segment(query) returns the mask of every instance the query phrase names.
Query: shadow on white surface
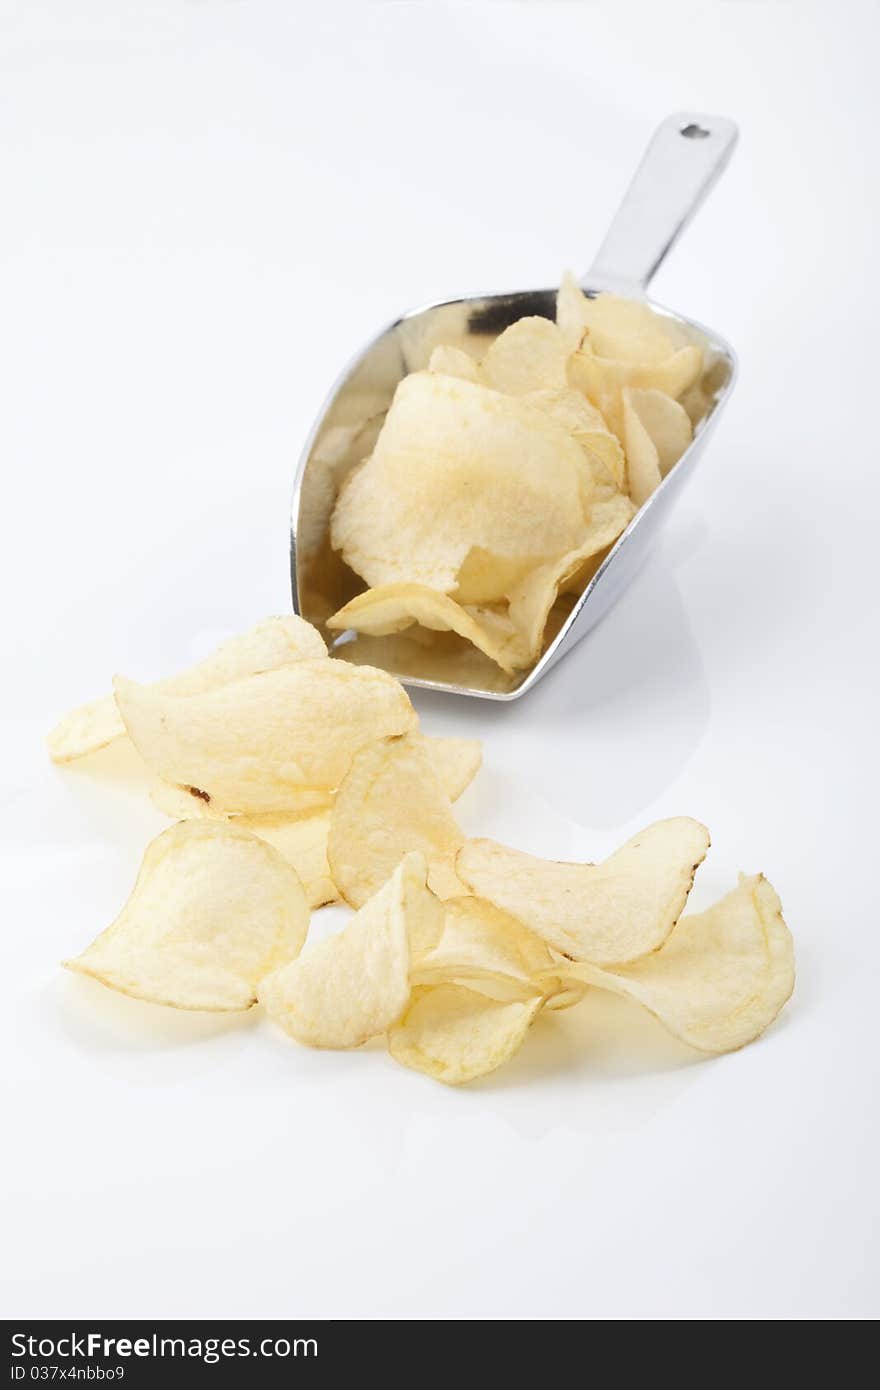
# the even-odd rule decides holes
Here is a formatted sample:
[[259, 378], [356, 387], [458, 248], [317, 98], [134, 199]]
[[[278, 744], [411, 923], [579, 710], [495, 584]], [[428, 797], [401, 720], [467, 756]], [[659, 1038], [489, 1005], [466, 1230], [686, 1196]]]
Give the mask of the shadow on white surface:
[[59, 1026], [69, 1042], [76, 1047], [91, 1053], [106, 1053], [164, 1051], [212, 1041], [229, 1034], [250, 1032], [257, 1024], [257, 1009], [233, 1013], [206, 1013], [172, 1008], [139, 1000], [109, 988], [92, 979], [65, 971], [64, 977], [54, 991]]
[[673, 1037], [646, 1010], [604, 991], [592, 990], [579, 1005], [565, 1011], [547, 1011], [536, 1022], [519, 1053], [507, 1066], [468, 1088], [476, 1090], [505, 1090], [565, 1077], [593, 1085], [678, 1071], [711, 1059]]

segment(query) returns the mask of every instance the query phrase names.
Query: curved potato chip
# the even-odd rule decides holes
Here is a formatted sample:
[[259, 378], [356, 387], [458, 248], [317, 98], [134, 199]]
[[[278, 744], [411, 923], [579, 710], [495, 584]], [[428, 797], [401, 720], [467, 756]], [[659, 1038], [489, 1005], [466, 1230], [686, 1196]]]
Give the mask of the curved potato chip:
[[622, 396], [623, 435], [627, 462], [628, 490], [634, 504], [639, 508], [646, 502], [662, 481], [657, 451], [642, 421], [631, 403], [629, 390], [625, 389]]
[[481, 381], [480, 365], [463, 349], [449, 345], [439, 345], [432, 350], [428, 365], [429, 372], [453, 377], [477, 383]]
[[[239, 678], [304, 659], [327, 656], [326, 645], [316, 629], [297, 615], [268, 618], [245, 633], [228, 640], [200, 662], [175, 676], [154, 683], [150, 688], [170, 694], [189, 695], [212, 689]], [[47, 747], [54, 762], [67, 762], [99, 750], [125, 734], [125, 726], [112, 694], [77, 708], [64, 717], [48, 736]]]
[[418, 942], [435, 939], [441, 929], [442, 909], [425, 885], [426, 867], [422, 854], [407, 854], [385, 885], [359, 910], [343, 931], [308, 948], [298, 959], [263, 980], [258, 995], [269, 1016], [298, 1041], [312, 1047], [345, 1048], [359, 1046], [377, 1033], [385, 1032], [400, 1017], [410, 997], [409, 972], [413, 938]]
[[328, 856], [332, 877], [346, 901], [356, 907], [362, 906], [385, 882], [407, 851], [422, 851], [428, 864], [428, 885], [442, 900], [468, 892], [454, 871], [455, 856], [464, 839], [451, 811], [450, 802], [434, 772], [429, 755], [419, 741], [406, 737], [377, 741], [362, 749], [353, 759], [350, 770], [338, 790], [331, 819]]
[[681, 347], [663, 360], [652, 364], [624, 362], [595, 355], [587, 343], [569, 358], [569, 379], [572, 385], [583, 391], [602, 413], [618, 439], [623, 438], [623, 412], [621, 396], [622, 389], [627, 386], [646, 389], [657, 389], [676, 399], [689, 390], [702, 374], [703, 350], [695, 346]]
[[693, 429], [689, 416], [681, 404], [660, 390], [629, 387], [623, 390], [624, 409], [627, 403], [640, 421], [656, 452], [660, 475], [664, 478], [686, 451], [693, 439]]
[[[473, 547], [514, 562], [557, 554], [574, 546], [585, 517], [581, 496], [584, 472], [582, 451], [570, 435], [548, 416], [517, 399], [464, 380], [419, 371], [401, 381], [372, 456], [351, 478], [336, 501], [330, 539], [347, 564], [373, 587], [402, 582], [422, 584], [443, 594], [455, 589], [459, 570]], [[505, 597], [500, 591], [483, 595], [486, 602]]]
[[594, 506], [585, 537], [577, 548], [559, 559], [539, 567], [526, 576], [510, 593], [509, 618], [521, 636], [527, 660], [533, 660], [540, 650], [549, 613], [560, 592], [582, 571], [586, 562], [613, 544], [627, 526], [634, 513], [633, 504], [620, 493]]
[[609, 429], [601, 413], [581, 392], [570, 386], [561, 389], [533, 391], [523, 398], [525, 402], [547, 413], [572, 435], [584, 452], [594, 488], [618, 490], [623, 487], [625, 479], [625, 456], [619, 440]]
[[567, 968], [566, 979], [578, 979], [636, 1000], [656, 1016], [671, 1032], [694, 1047], [711, 1053], [737, 1049], [760, 1035], [779, 1013], [794, 988], [794, 959], [791, 935], [782, 917], [779, 897], [763, 875], [741, 876], [739, 886], [707, 911], [682, 918], [659, 950], [640, 961], [612, 971], [585, 964]]
[[453, 736], [430, 736], [419, 734], [409, 735], [422, 742], [427, 751], [434, 771], [451, 802], [456, 801], [473, 781], [482, 764], [482, 746], [480, 740]]
[[496, 601], [499, 595], [506, 597], [510, 590], [530, 569], [543, 562], [545, 557], [539, 554], [519, 558], [515, 560], [504, 559], [480, 547], [471, 547], [458, 572], [455, 587], [455, 600], [462, 605], [481, 605]]
[[298, 815], [262, 814], [238, 817], [233, 823], [244, 828], [273, 847], [297, 873], [310, 908], [314, 909], [339, 901], [341, 897], [331, 877], [327, 855], [327, 846], [330, 822], [330, 807], [315, 812]]
[[402, 583], [385, 585], [368, 589], [354, 598], [327, 621], [329, 630], [344, 631], [349, 628], [371, 635], [383, 636], [401, 632], [415, 623], [436, 631], [452, 631], [467, 640], [497, 663], [504, 671], [511, 672], [528, 661], [528, 654], [517, 650], [515, 631], [509, 630], [506, 642], [497, 640], [472, 614], [450, 597], [423, 585]]
[[485, 900], [472, 897], [452, 898], [444, 904], [443, 932], [434, 949], [423, 956], [412, 976], [414, 985], [486, 980], [508, 982], [521, 987], [530, 995], [538, 991], [537, 978], [551, 969], [555, 961], [546, 943], [509, 915]]
[[565, 956], [598, 964], [614, 964], [632, 961], [658, 949], [667, 938], [683, 910], [696, 871], [710, 845], [707, 828], [692, 819], [682, 817], [657, 822], [646, 828], [599, 865], [545, 861], [488, 840], [468, 840], [459, 852], [455, 866], [460, 878], [476, 893], [512, 915]]
[[569, 351], [564, 338], [556, 324], [542, 317], [530, 316], [519, 319], [502, 332], [490, 346], [481, 364], [481, 372], [490, 388], [517, 397], [544, 388], [559, 389], [567, 386], [567, 362]]
[[130, 736], [142, 757], [165, 781], [206, 792], [219, 809], [244, 812], [281, 811], [296, 805], [304, 789], [331, 790], [340, 784], [356, 751], [371, 740], [413, 729], [417, 717], [403, 688], [383, 670], [325, 659], [301, 662], [230, 683], [218, 689], [187, 697], [169, 696], [118, 678], [113, 688]]
[[148, 846], [133, 892], [118, 918], [78, 958], [64, 962], [71, 970], [90, 975], [111, 988], [137, 998], [182, 1009], [226, 1011], [246, 1010], [255, 1002], [258, 983], [265, 974], [298, 955], [310, 924], [308, 906], [297, 875], [275, 850], [246, 831], [227, 823], [189, 821], [170, 827]]
[[[240, 813], [223, 809], [211, 798], [210, 794], [196, 787], [178, 787], [156, 776], [150, 789], [150, 800], [161, 813], [175, 820], [194, 819], [220, 820], [240, 817]], [[332, 803], [332, 793], [325, 789], [292, 789], [285, 805], [284, 816], [297, 816], [328, 810]]]
[[400, 1022], [388, 1032], [388, 1046], [392, 1057], [402, 1064], [451, 1085], [462, 1084], [492, 1072], [512, 1057], [521, 1045], [542, 1003], [540, 994], [528, 1000], [499, 1001], [459, 985], [450, 984], [414, 989], [411, 1002]]
[[556, 322], [569, 351], [574, 352], [580, 347], [589, 326], [587, 318], [589, 302], [573, 273], [567, 271], [563, 275], [557, 295], [556, 304]]
[[[413, 733], [413, 737], [423, 742], [438, 778], [451, 801], [457, 800], [474, 779], [482, 764], [482, 748], [480, 740], [453, 736], [430, 736]], [[158, 810], [175, 820], [198, 818], [213, 819], [241, 818], [239, 813], [220, 810], [207, 794], [199, 789], [177, 787], [157, 777], [150, 791], [151, 800]], [[291, 792], [290, 803], [283, 814], [276, 816], [280, 823], [315, 815], [331, 810], [333, 793], [320, 789], [303, 789], [298, 793]], [[266, 818], [273, 819], [271, 812]]]

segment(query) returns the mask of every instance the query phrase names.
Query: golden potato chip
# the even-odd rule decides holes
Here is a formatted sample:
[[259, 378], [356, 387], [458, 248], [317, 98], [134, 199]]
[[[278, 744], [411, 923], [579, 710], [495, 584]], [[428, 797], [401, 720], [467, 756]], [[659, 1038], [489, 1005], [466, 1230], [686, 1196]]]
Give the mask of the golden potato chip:
[[391, 1027], [404, 1011], [410, 996], [410, 957], [438, 938], [442, 925], [442, 908], [426, 886], [426, 865], [423, 856], [414, 852], [403, 859], [383, 887], [365, 903], [342, 931], [308, 948], [298, 959], [264, 979], [258, 995], [269, 1016], [296, 1040], [312, 1047], [353, 1048]]
[[[213, 820], [233, 818], [240, 818], [240, 813], [222, 808], [207, 792], [195, 787], [178, 787], [156, 776], [150, 788], [150, 798], [155, 807], [163, 814], [175, 820], [192, 819], [206, 819]], [[332, 803], [332, 793], [326, 789], [292, 789], [283, 814], [292, 817], [328, 810]]]
[[[151, 688], [169, 694], [188, 695], [201, 693], [245, 676], [304, 659], [326, 656], [326, 646], [316, 629], [297, 615], [268, 618], [245, 633], [222, 644], [205, 659], [177, 675], [155, 683]], [[47, 745], [52, 759], [57, 762], [68, 762], [100, 749], [125, 733], [125, 727], [112, 694], [71, 711], [48, 736]]]
[[676, 399], [689, 390], [701, 375], [703, 358], [701, 348], [694, 346], [681, 347], [661, 361], [649, 364], [624, 362], [595, 355], [587, 343], [569, 358], [569, 379], [572, 385], [583, 391], [602, 413], [618, 439], [623, 439], [623, 412], [621, 396], [622, 389], [627, 386], [643, 389], [656, 389]]
[[670, 357], [677, 348], [668, 333], [665, 321], [645, 303], [602, 292], [587, 303], [589, 341], [593, 351], [597, 356], [622, 362], [647, 366], [661, 363]]
[[594, 488], [618, 490], [625, 485], [625, 456], [619, 440], [609, 429], [601, 413], [582, 392], [568, 386], [562, 389], [534, 391], [523, 398], [526, 403], [546, 412], [570, 433], [583, 450], [590, 469]]
[[509, 395], [518, 396], [541, 389], [561, 389], [567, 386], [567, 363], [569, 351], [564, 338], [557, 325], [545, 318], [534, 316], [519, 319], [502, 332], [491, 345], [481, 364], [482, 376], [490, 387]]
[[385, 672], [340, 661], [308, 660], [242, 679], [196, 696], [170, 696], [117, 677], [115, 695], [131, 739], [147, 764], [167, 782], [206, 793], [219, 809], [244, 812], [282, 811], [301, 804], [302, 790], [331, 790], [340, 784], [356, 751], [372, 739], [408, 731], [416, 725], [416, 715], [403, 688]]
[[447, 736], [428, 736], [421, 734], [413, 734], [409, 736], [423, 742], [435, 773], [451, 802], [457, 800], [472, 782], [482, 765], [482, 746], [479, 739]]
[[339, 901], [340, 895], [332, 879], [327, 858], [327, 849], [330, 821], [330, 807], [322, 810], [295, 815], [277, 814], [261, 814], [237, 817], [233, 823], [246, 829], [273, 847], [297, 873], [310, 908], [314, 909]]
[[664, 478], [686, 451], [693, 439], [693, 428], [689, 417], [684, 407], [660, 390], [630, 388], [623, 390], [624, 410], [628, 404], [639, 420], [647, 434], [656, 452], [660, 475]]
[[[410, 375], [399, 385], [372, 457], [352, 476], [338, 498], [332, 521], [332, 544], [346, 562], [373, 587], [394, 583], [418, 583], [445, 594], [455, 589], [460, 567], [475, 546], [506, 561], [525, 562], [574, 548], [585, 518], [581, 495], [584, 471], [582, 451], [570, 435], [548, 416], [517, 399], [463, 380], [421, 372]], [[485, 602], [505, 597], [500, 592], [483, 594]]]
[[619, 493], [595, 505], [583, 540], [575, 550], [532, 571], [510, 593], [509, 618], [521, 636], [527, 662], [533, 660], [540, 650], [549, 613], [560, 592], [583, 568], [587, 561], [612, 545], [626, 527], [634, 513], [633, 504]]
[[641, 831], [600, 865], [545, 861], [488, 840], [469, 840], [459, 852], [455, 867], [460, 878], [477, 894], [512, 915], [565, 956], [604, 965], [629, 962], [658, 949], [667, 938], [683, 910], [696, 871], [710, 845], [708, 831], [696, 821], [682, 817], [658, 822]]
[[358, 908], [379, 890], [408, 851], [422, 851], [428, 864], [428, 885], [443, 900], [468, 892], [454, 871], [455, 856], [464, 839], [452, 815], [449, 799], [434, 772], [430, 757], [420, 741], [406, 737], [373, 742], [356, 755], [337, 793], [331, 818], [328, 857], [332, 877], [346, 901]]
[[589, 326], [588, 319], [589, 301], [572, 273], [566, 271], [561, 281], [556, 300], [556, 322], [568, 350], [573, 353], [580, 347]]
[[792, 993], [794, 982], [794, 960], [791, 936], [782, 916], [778, 895], [763, 875], [740, 876], [739, 886], [706, 912], [682, 917], [660, 949], [638, 961], [610, 971], [586, 963], [562, 968], [566, 978], [605, 988], [636, 1000], [654, 1014], [670, 1031], [694, 1047], [712, 1053], [736, 1049], [758, 1037], [775, 1018]]
[[414, 985], [487, 980], [515, 984], [529, 996], [539, 991], [537, 980], [553, 966], [554, 958], [546, 943], [515, 919], [488, 902], [475, 897], [452, 898], [444, 904], [443, 932], [434, 949], [423, 956], [412, 976]]
[[501, 596], [506, 596], [514, 585], [534, 566], [543, 562], [544, 556], [538, 555], [521, 557], [517, 559], [502, 558], [480, 547], [471, 547], [458, 572], [454, 595], [457, 602], [463, 606], [480, 606], [493, 603]]
[[418, 987], [413, 990], [412, 999], [400, 1022], [390, 1029], [388, 1036], [389, 1052], [399, 1063], [451, 1085], [462, 1084], [492, 1072], [512, 1057], [521, 1045], [542, 1003], [540, 994], [526, 1000], [499, 1001], [462, 986], [447, 984], [431, 987]]
[[[474, 779], [482, 764], [482, 747], [479, 739], [430, 736], [413, 733], [413, 737], [423, 741], [435, 771], [451, 802], [457, 800]], [[175, 820], [196, 818], [225, 819], [231, 816], [243, 820], [240, 814], [219, 809], [208, 794], [196, 788], [180, 788], [156, 778], [150, 790], [151, 800], [158, 810]], [[277, 816], [279, 824], [328, 811], [332, 807], [333, 793], [323, 789], [303, 789], [291, 795], [290, 805]], [[277, 817], [270, 812], [266, 818], [269, 822]], [[250, 818], [254, 823], [259, 819], [258, 815]]]
[[499, 641], [475, 616], [450, 597], [425, 586], [416, 584], [391, 584], [368, 589], [354, 598], [327, 621], [328, 629], [339, 631], [353, 629], [371, 635], [383, 636], [401, 632], [416, 622], [435, 631], [452, 631], [472, 643], [506, 671], [511, 672], [528, 660], [528, 655], [518, 649], [515, 632], [509, 627], [506, 641]]
[[427, 369], [432, 373], [445, 375], [478, 383], [483, 379], [479, 365], [465, 350], [454, 346], [442, 345], [433, 348]]
[[627, 477], [629, 494], [636, 507], [641, 507], [659, 486], [662, 480], [657, 451], [638, 414], [631, 403], [629, 390], [625, 389], [622, 396], [623, 424], [623, 433], [627, 464]]
[[78, 958], [65, 962], [69, 969], [94, 977], [107, 986], [137, 998], [182, 1009], [220, 1011], [248, 1009], [255, 1001], [258, 983], [265, 974], [298, 955], [310, 924], [308, 906], [297, 875], [275, 850], [246, 831], [227, 823], [189, 821], [170, 827], [148, 846], [133, 892], [119, 917]]

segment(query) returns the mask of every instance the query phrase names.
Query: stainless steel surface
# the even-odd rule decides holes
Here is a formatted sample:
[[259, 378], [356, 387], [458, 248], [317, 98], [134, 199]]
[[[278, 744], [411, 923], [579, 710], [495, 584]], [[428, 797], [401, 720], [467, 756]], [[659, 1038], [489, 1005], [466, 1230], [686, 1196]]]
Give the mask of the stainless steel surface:
[[[437, 635], [432, 645], [423, 645], [408, 635], [386, 638], [328, 634], [324, 626], [328, 617], [365, 585], [329, 546], [329, 523], [339, 486], [349, 471], [370, 453], [398, 383], [407, 373], [426, 367], [433, 348], [440, 343], [459, 344], [474, 352], [515, 320], [529, 313], [554, 318], [556, 289], [497, 295], [477, 295], [426, 305], [390, 322], [345, 369], [330, 393], [304, 449], [295, 479], [291, 521], [291, 570], [294, 609], [315, 624], [333, 644], [334, 656], [387, 668], [408, 684], [484, 698], [510, 700], [522, 696], [607, 613], [639, 568], [712, 433], [736, 380], [736, 357], [730, 346], [710, 329], [651, 302], [668, 319], [683, 340], [701, 345], [711, 366], [715, 395], [690, 447], [629, 524], [569, 613], [557, 618], [558, 627], [535, 666], [508, 677], [488, 659], [451, 634]], [[581, 282], [588, 291], [609, 290], [643, 298], [650, 279], [730, 158], [737, 136], [736, 126], [727, 119], [695, 113], [670, 116], [658, 128], [590, 271]]]

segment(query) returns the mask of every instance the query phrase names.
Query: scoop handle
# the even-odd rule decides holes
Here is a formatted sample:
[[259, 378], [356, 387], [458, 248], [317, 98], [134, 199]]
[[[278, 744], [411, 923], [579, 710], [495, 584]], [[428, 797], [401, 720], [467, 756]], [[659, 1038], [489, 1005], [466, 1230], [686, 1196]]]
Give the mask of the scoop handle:
[[730, 160], [739, 133], [737, 125], [729, 118], [693, 112], [671, 114], [657, 128], [589, 271], [581, 281], [587, 288], [611, 290], [631, 296], [642, 295], [662, 262]]

